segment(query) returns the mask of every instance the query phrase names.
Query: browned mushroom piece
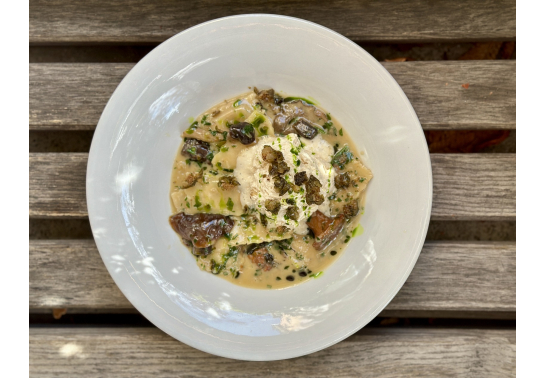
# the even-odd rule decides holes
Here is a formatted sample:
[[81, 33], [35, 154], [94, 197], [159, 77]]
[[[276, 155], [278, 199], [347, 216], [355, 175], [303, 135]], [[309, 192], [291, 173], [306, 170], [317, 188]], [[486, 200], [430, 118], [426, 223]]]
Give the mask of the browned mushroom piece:
[[186, 239], [182, 239], [184, 244], [189, 248], [193, 255], [198, 256], [205, 256], [209, 255], [212, 251], [212, 246], [211, 246], [204, 248], [200, 248], [194, 247], [192, 241]]
[[181, 153], [186, 156], [191, 160], [200, 162], [211, 161], [213, 157], [210, 148], [210, 143], [206, 142], [196, 139], [191, 138], [187, 138], [183, 147]]
[[295, 131], [295, 130], [290, 122], [293, 117], [285, 114], [279, 113], [281, 114], [277, 114], [273, 121], [273, 126], [274, 130], [276, 133], [285, 135], [296, 132]]
[[344, 215], [348, 218], [351, 218], [357, 215], [359, 211], [359, 205], [358, 200], [354, 199], [344, 205], [342, 211]]
[[256, 141], [255, 134], [255, 130], [252, 124], [245, 122], [239, 122], [239, 123], [231, 126], [229, 130], [229, 137], [233, 139], [238, 140], [244, 145], [248, 145]]
[[310, 124], [309, 122], [302, 118], [300, 119], [294, 123], [293, 127], [298, 135], [307, 139], [313, 139], [318, 133], [317, 129]]
[[289, 166], [287, 164], [283, 159], [283, 157], [282, 156], [282, 160], [276, 160], [278, 161], [272, 163], [269, 167], [269, 175], [274, 177], [275, 176], [283, 175], [284, 174], [290, 170]]
[[290, 229], [288, 227], [284, 226], [278, 226], [276, 229], [276, 233], [280, 234], [281, 235], [288, 232]]
[[205, 248], [210, 246], [218, 239], [232, 230], [234, 223], [230, 218], [222, 215], [214, 214], [206, 214], [200, 213], [192, 215], [186, 214], [182, 212], [171, 216], [169, 219], [171, 226], [183, 239], [191, 241], [193, 246], [197, 248]]
[[351, 162], [352, 161], [354, 156], [346, 144], [341, 149], [336, 152], [331, 161], [331, 164], [335, 167], [337, 171], [344, 170], [345, 166]]
[[276, 176], [282, 175], [289, 171], [290, 169], [286, 162], [285, 162], [283, 154], [279, 151], [274, 149], [269, 145], [265, 145], [262, 151], [262, 157], [264, 161], [270, 163], [269, 170], [269, 175], [273, 177]]
[[313, 244], [314, 248], [319, 251], [325, 249], [335, 238], [341, 231], [345, 223], [345, 218], [342, 214], [335, 217], [329, 217], [318, 210], [312, 214], [312, 215], [307, 223], [308, 226], [315, 236], [316, 240]]
[[257, 95], [257, 97], [260, 101], [264, 102], [273, 103], [275, 99], [275, 94], [274, 89], [270, 89], [264, 90], [259, 91], [256, 87], [254, 87], [254, 91]]
[[291, 100], [293, 101], [285, 102], [281, 105], [282, 109], [282, 113], [291, 116], [292, 119], [296, 117], [304, 118], [312, 124], [317, 124], [321, 121], [325, 121], [327, 119], [327, 115], [322, 111], [315, 106], [307, 103], [301, 100]]
[[306, 190], [306, 195], [305, 199], [308, 205], [316, 204], [320, 205], [325, 201], [324, 196], [320, 193], [320, 189], [322, 185], [318, 179], [315, 176], [311, 175], [305, 184]]
[[260, 223], [265, 227], [267, 227], [268, 224], [268, 220], [266, 215], [262, 213], [259, 214], [260, 218]]
[[203, 177], [203, 170], [198, 171], [200, 172], [194, 173], [188, 173], [185, 178], [184, 183], [179, 187], [182, 189], [186, 189], [191, 187], [195, 185], [198, 181], [200, 179]]
[[223, 190], [229, 190], [235, 188], [235, 187], [240, 185], [240, 184], [236, 179], [234, 176], [223, 176], [219, 179], [218, 184], [218, 186]]
[[292, 100], [292, 101], [281, 103], [280, 112], [273, 121], [274, 132], [286, 135], [291, 133], [295, 133], [306, 138], [311, 139], [317, 135], [318, 131], [317, 129], [323, 129], [319, 122], [326, 120], [326, 114], [314, 106], [306, 103], [301, 100]]
[[262, 243], [260, 244], [254, 244], [247, 247], [246, 253], [250, 261], [254, 264], [260, 269], [267, 271], [271, 270], [274, 266], [274, 257], [269, 251], [269, 243]]
[[284, 178], [280, 176], [276, 176], [275, 178], [274, 176], [274, 186], [279, 195], [282, 196], [289, 191], [290, 187], [288, 183]]
[[344, 172], [346, 173], [338, 174], [336, 175], [334, 180], [335, 184], [336, 189], [341, 189], [349, 187], [351, 180], [350, 176], [348, 172]]
[[273, 163], [277, 161], [282, 159], [283, 161], [283, 156], [281, 152], [272, 148], [271, 146], [267, 145], [265, 145], [262, 151], [262, 156], [263, 160], [269, 163]]
[[281, 207], [281, 204], [279, 200], [274, 199], [269, 199], [265, 201], [265, 208], [273, 214], [277, 215]]
[[305, 171], [301, 171], [303, 172], [299, 172], [294, 175], [294, 179], [295, 185], [300, 186], [304, 184], [304, 183], [308, 181], [308, 179], [307, 175]]
[[286, 216], [290, 219], [296, 221], [298, 220], [299, 214], [299, 210], [297, 206], [291, 206], [287, 208], [286, 212]]
[[209, 246], [205, 248], [198, 248], [194, 246], [192, 246], [191, 251], [193, 255], [198, 256], [207, 256], [212, 253], [212, 246]]

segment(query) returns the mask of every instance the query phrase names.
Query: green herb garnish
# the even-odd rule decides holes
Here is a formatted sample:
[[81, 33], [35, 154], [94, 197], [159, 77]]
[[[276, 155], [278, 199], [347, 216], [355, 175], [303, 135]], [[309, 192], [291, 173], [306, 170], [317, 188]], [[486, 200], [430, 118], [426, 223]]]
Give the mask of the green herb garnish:
[[301, 100], [305, 102], [310, 105], [315, 105], [315, 103], [305, 98], [301, 97], [286, 97], [285, 99], [284, 97], [284, 102], [289, 102], [294, 101]]
[[233, 211], [234, 202], [232, 201], [231, 197], [229, 197], [227, 203], [227, 207], [229, 211]]

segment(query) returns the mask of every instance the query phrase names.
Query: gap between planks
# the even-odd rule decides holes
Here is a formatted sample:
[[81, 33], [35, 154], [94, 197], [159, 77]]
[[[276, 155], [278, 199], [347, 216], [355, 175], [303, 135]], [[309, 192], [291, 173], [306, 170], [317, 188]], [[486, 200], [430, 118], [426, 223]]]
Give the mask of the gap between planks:
[[[516, 217], [516, 161], [515, 154], [431, 154], [433, 177], [433, 195], [432, 220], [481, 220], [514, 221]], [[30, 153], [29, 184], [30, 191], [29, 195], [30, 217], [39, 218], [55, 217], [60, 218], [81, 218], [87, 216], [85, 191], [88, 154], [82, 153]]]
[[[30, 377], [51, 377], [74, 376], [75, 371], [79, 377], [93, 377], [114, 376], [119, 377], [152, 376], [157, 378], [186, 376], [197, 377], [256, 377], [265, 375], [269, 377], [345, 377], [349, 376], [368, 377], [405, 377], [409, 376], [428, 377], [458, 376], [463, 377], [511, 377], [515, 375], [516, 357], [516, 334], [513, 330], [366, 328], [345, 340], [321, 351], [294, 359], [265, 362], [251, 362], [228, 359], [202, 352], [178, 341], [155, 328], [31, 328], [29, 333]], [[241, 347], [225, 343], [221, 347], [224, 354]]]
[[[514, 319], [516, 308], [516, 246], [514, 242], [426, 242], [413, 271], [400, 291], [385, 309], [385, 316], [394, 316], [402, 314], [406, 317], [462, 317], [485, 318]], [[29, 308], [35, 309], [70, 308], [77, 312], [77, 308], [115, 313], [126, 312], [133, 307], [117, 287], [106, 269], [93, 240], [30, 240], [30, 283]], [[124, 269], [119, 274], [126, 274]]]
[[[516, 129], [516, 61], [444, 61], [440, 62], [419, 62], [383, 63], [384, 67], [388, 70], [401, 86], [415, 110], [424, 129], [463, 130]], [[30, 64], [29, 103], [29, 130], [93, 130], [96, 126], [103, 109], [116, 87], [134, 65], [125, 63], [85, 63], [67, 64], [51, 63], [43, 64]], [[470, 84], [466, 90], [462, 84]]]

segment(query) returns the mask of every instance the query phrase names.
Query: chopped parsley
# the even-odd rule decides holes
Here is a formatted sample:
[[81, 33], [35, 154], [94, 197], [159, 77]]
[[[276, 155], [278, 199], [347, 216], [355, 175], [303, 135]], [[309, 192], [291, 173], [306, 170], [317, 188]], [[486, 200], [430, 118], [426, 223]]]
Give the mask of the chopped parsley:
[[229, 197], [227, 203], [227, 207], [229, 211], [233, 211], [234, 202], [232, 201], [231, 197]]

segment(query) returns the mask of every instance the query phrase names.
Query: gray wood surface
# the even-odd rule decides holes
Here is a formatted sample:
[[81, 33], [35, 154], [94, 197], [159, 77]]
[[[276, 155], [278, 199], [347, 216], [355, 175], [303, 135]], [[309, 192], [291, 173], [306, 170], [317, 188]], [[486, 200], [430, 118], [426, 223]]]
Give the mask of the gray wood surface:
[[380, 328], [366, 328], [356, 335], [324, 350], [305, 356], [290, 360], [263, 362], [250, 362], [226, 359], [199, 351], [179, 342], [155, 328], [30, 328], [30, 377], [102, 377], [107, 376], [124, 377], [147, 376], [158, 378], [165, 377], [330, 377], [464, 377], [515, 377], [516, 357], [515, 330], [418, 329]]
[[[433, 312], [443, 312], [443, 316], [456, 316], [456, 312], [478, 311], [480, 317], [514, 318], [516, 306], [515, 290], [516, 270], [516, 250], [514, 242], [426, 242], [415, 268], [402, 289], [387, 307], [386, 312], [405, 312], [405, 316], [415, 315], [428, 316]], [[34, 309], [45, 309], [58, 308], [109, 309], [110, 313], [133, 308], [114, 283], [104, 265], [93, 240], [30, 240], [29, 308]]]
[[[516, 124], [516, 92], [515, 61], [452, 61], [448, 62], [419, 62], [383, 63], [402, 87], [418, 115], [424, 129], [514, 129]], [[29, 104], [29, 122], [31, 130], [85, 130], [94, 129], [106, 103], [117, 86], [134, 64], [56, 64], [30, 64]], [[461, 86], [469, 82], [468, 90]]]
[[42, 217], [53, 216], [61, 218], [66, 217], [82, 217], [87, 215], [87, 210], [85, 193], [86, 169], [88, 157], [88, 153], [29, 153], [29, 178], [30, 182], [29, 205], [30, 217]]
[[338, 2], [319, 0], [311, 2], [298, 0], [287, 2], [278, 0], [252, 3], [238, 0], [231, 1], [207, 0], [198, 2], [159, 0], [154, 1], [128, 0], [113, 2], [105, 0], [30, 0], [29, 24], [30, 43], [71, 42], [160, 42], [185, 29], [206, 21], [230, 15], [253, 13], [273, 13], [302, 18], [321, 24], [357, 41], [386, 41], [393, 42], [513, 40], [516, 35], [516, 8], [514, 0], [460, 0], [456, 1], [446, 0], [429, 1], [423, 0], [411, 0], [365, 1], [349, 0]]
[[[432, 219], [437, 220], [515, 220], [516, 212], [516, 169], [515, 154], [431, 154], [434, 185]], [[30, 216], [38, 218], [43, 217], [83, 217], [88, 216], [85, 195], [85, 175], [88, 155], [83, 153], [30, 153], [29, 183]]]

